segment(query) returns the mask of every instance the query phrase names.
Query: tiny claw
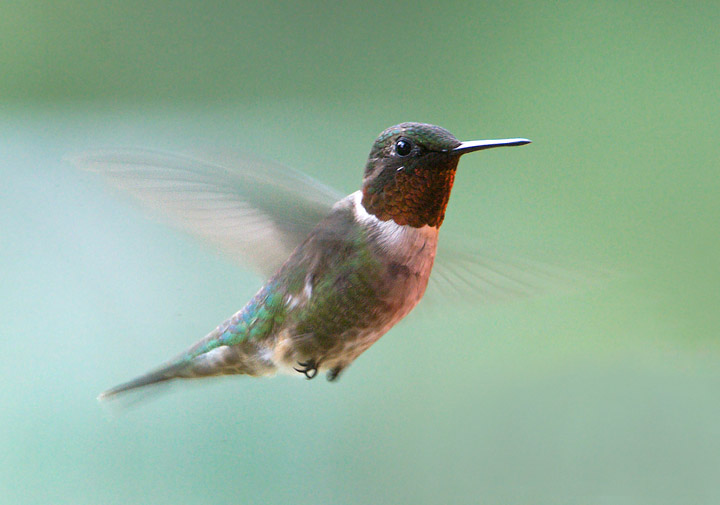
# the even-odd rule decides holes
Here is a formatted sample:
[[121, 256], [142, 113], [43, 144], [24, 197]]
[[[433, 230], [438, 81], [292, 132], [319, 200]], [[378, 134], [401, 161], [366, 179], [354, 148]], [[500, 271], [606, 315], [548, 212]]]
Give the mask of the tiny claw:
[[329, 382], [333, 382], [337, 380], [339, 376], [343, 369], [344, 368], [339, 366], [337, 367], [332, 369], [328, 372], [326, 377]]
[[312, 379], [317, 375], [318, 371], [318, 362], [312, 359], [305, 362], [298, 362], [298, 364], [301, 368], [294, 367], [294, 370], [305, 375], [308, 380]]

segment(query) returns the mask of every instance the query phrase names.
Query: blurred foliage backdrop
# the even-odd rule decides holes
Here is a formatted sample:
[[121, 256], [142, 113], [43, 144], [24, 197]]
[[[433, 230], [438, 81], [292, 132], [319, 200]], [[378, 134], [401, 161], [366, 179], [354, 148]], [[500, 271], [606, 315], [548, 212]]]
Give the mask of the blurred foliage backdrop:
[[[0, 8], [0, 325], [3, 350], [0, 367], [0, 502], [16, 504], [233, 503], [601, 504], [718, 503], [720, 498], [719, 206], [720, 7], [717, 2], [234, 2], [60, 0], [41, 2], [4, 2]], [[460, 299], [422, 306], [357, 361], [337, 384], [284, 377], [266, 380], [235, 378], [186, 385], [117, 416], [96, 403], [94, 395], [171, 357], [239, 308], [262, 282], [181, 234], [148, 219], [90, 174], [80, 173], [60, 160], [68, 153], [115, 145], [177, 150], [217, 147], [249, 152], [290, 164], [348, 193], [358, 188], [364, 159], [378, 131], [406, 119], [441, 124], [463, 139], [526, 136], [535, 142], [526, 148], [486, 152], [463, 160], [443, 230], [529, 253], [557, 254], [621, 272], [596, 288], [481, 308]]]

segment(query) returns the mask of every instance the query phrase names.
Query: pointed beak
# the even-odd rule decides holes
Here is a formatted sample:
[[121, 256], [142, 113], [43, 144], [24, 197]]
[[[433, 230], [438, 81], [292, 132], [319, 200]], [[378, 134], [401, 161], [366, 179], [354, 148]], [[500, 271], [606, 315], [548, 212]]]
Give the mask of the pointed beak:
[[511, 146], [518, 146], [531, 143], [530, 140], [522, 138], [513, 138], [511, 139], [483, 140], [462, 142], [458, 147], [454, 148], [451, 152], [459, 156], [467, 153], [496, 147]]

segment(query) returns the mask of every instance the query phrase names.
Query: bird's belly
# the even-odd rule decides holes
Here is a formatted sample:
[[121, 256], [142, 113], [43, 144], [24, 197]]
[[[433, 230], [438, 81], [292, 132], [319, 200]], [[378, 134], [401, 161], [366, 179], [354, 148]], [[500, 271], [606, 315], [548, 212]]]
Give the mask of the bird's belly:
[[[314, 257], [319, 257], [318, 263], [332, 266], [334, 270], [305, 275], [303, 289], [291, 293], [286, 302], [294, 311], [276, 331], [273, 344], [273, 360], [279, 368], [292, 371], [298, 363], [309, 362], [318, 363], [318, 368], [337, 371], [348, 365], [415, 307], [424, 294], [435, 257], [438, 232], [436, 227], [425, 226], [420, 228], [397, 224], [393, 221], [380, 221], [374, 216], [363, 214], [359, 192], [353, 196], [356, 214], [354, 224], [361, 231], [354, 233], [366, 243], [347, 249], [345, 242], [331, 255], [324, 251]], [[334, 235], [326, 243], [334, 245]]]
[[406, 264], [390, 263], [375, 289], [374, 295], [361, 303], [335, 307], [336, 311], [343, 314], [343, 325], [326, 326], [324, 321], [315, 328], [298, 330], [301, 325], [293, 324], [283, 328], [276, 335], [272, 352], [273, 360], [280, 371], [297, 375], [297, 363], [313, 360], [317, 362], [319, 370], [342, 369], [351, 363], [411, 311], [422, 298], [428, 281], [432, 258], [429, 258], [430, 264], [425, 261], [415, 264]]

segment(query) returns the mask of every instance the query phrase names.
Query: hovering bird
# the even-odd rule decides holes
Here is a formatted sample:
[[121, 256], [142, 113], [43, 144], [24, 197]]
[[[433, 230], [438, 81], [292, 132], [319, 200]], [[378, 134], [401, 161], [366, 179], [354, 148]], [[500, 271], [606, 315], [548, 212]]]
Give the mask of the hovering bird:
[[424, 295], [435, 259], [439, 228], [442, 224], [461, 155], [500, 146], [519, 146], [531, 142], [522, 138], [460, 142], [449, 131], [437, 126], [419, 123], [402, 123], [384, 130], [374, 142], [366, 164], [361, 189], [328, 206], [335, 193], [301, 174], [275, 168], [261, 175], [271, 181], [260, 183], [251, 166], [231, 168], [189, 157], [143, 152], [109, 152], [84, 154], [74, 160], [79, 167], [102, 173], [111, 183], [126, 190], [145, 203], [159, 208], [184, 226], [271, 275], [255, 296], [240, 310], [183, 353], [157, 369], [102, 393], [100, 399], [165, 381], [233, 374], [264, 376], [283, 371], [311, 378], [324, 371], [328, 380], [335, 381], [352, 362], [413, 309]]

